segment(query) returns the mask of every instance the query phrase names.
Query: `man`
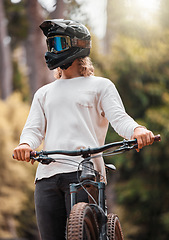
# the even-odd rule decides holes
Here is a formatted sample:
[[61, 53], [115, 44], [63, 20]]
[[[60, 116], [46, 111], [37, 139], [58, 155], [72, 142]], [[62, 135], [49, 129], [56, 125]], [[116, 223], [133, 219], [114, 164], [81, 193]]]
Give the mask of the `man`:
[[[72, 150], [89, 147], [97, 147], [104, 144], [109, 122], [117, 133], [127, 139], [136, 138], [138, 142], [138, 150], [145, 146], [153, 143], [154, 139], [153, 133], [137, 123], [126, 113], [120, 97], [114, 85], [110, 80], [92, 75], [94, 70], [91, 62], [89, 56], [91, 45], [91, 37], [87, 28], [83, 25], [77, 22], [69, 20], [59, 20], [55, 19], [42, 22], [40, 27], [47, 38], [48, 51], [45, 55], [47, 65], [51, 70], [56, 69], [57, 80], [39, 89], [35, 94], [27, 121], [22, 132], [19, 146], [14, 149], [14, 158], [23, 161], [30, 161], [30, 152], [38, 147], [44, 139], [44, 150], [50, 150], [61, 149]], [[37, 220], [42, 240], [60, 240], [65, 239], [65, 234], [66, 218], [69, 214], [70, 208], [69, 183], [77, 181], [76, 175], [77, 167], [69, 164], [71, 160], [67, 157], [64, 161], [60, 155], [60, 161], [46, 165], [39, 164], [36, 175], [35, 202]], [[104, 162], [102, 157], [93, 162], [95, 169], [99, 171], [106, 181]], [[79, 197], [81, 201], [87, 201], [87, 195], [82, 192]], [[72, 160], [78, 164], [81, 160], [78, 156]]]

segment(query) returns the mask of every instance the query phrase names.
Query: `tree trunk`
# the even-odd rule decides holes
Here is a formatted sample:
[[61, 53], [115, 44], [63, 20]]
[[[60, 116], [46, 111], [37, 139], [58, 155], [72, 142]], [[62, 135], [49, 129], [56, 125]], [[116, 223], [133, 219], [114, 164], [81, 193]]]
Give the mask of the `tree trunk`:
[[2, 99], [5, 99], [11, 94], [12, 90], [12, 75], [13, 73], [11, 56], [10, 45], [10, 38], [7, 33], [7, 20], [5, 17], [3, 2], [3, 0], [1, 0], [0, 3], [0, 89], [1, 87], [0, 94]]
[[29, 25], [29, 31], [28, 38], [26, 42], [26, 47], [28, 70], [29, 79], [30, 87], [32, 95], [36, 92], [37, 89], [46, 84], [52, 81], [52, 72], [48, 69], [46, 64], [45, 61], [44, 55], [47, 49], [46, 44], [45, 38], [42, 32], [39, 27], [39, 26], [44, 20], [42, 16], [42, 12], [43, 12], [41, 7], [37, 0], [27, 0], [26, 3]]
[[50, 18], [64, 19], [62, 18], [64, 18], [65, 4], [63, 0], [57, 0], [56, 5], [56, 6], [55, 10], [51, 13], [50, 14]]
[[125, 30], [126, 15], [125, 0], [117, 0], [119, 1], [113, 0], [107, 0], [107, 19], [106, 32], [105, 36], [103, 40], [103, 43], [105, 54], [109, 54], [113, 43], [117, 35], [122, 32], [123, 33], [124, 28]]

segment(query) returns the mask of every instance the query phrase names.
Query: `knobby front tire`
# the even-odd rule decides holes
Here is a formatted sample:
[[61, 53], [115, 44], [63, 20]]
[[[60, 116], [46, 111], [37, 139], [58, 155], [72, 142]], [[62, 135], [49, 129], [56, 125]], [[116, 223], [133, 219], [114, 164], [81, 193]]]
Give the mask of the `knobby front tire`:
[[98, 240], [99, 238], [99, 231], [96, 220], [95, 215], [90, 206], [88, 203], [80, 202], [73, 206], [73, 207], [70, 213], [67, 225], [67, 240]]
[[108, 215], [107, 224], [107, 232], [109, 239], [110, 240], [124, 240], [121, 226], [118, 216], [115, 214], [110, 214]]

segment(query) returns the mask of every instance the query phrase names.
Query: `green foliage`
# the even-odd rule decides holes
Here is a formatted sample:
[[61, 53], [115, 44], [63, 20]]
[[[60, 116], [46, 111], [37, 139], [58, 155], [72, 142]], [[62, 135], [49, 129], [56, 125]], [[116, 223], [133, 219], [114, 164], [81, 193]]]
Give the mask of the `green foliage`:
[[5, 0], [4, 3], [6, 14], [8, 21], [8, 26], [9, 36], [11, 37], [12, 43], [11, 41], [12, 45], [13, 48], [17, 46], [19, 44], [27, 37], [28, 33], [28, 22], [26, 14], [26, 9], [24, 5], [24, 1], [23, 0], [16, 4], [12, 4], [10, 0]]
[[[167, 146], [169, 137], [168, 131], [169, 127], [169, 77], [168, 64], [169, 60], [168, 53], [168, 40], [169, 42], [168, 32], [151, 41], [147, 47], [143, 42], [136, 39], [132, 39], [120, 35], [113, 45], [111, 55], [108, 59], [109, 63], [112, 67], [108, 69], [108, 74], [111, 79], [111, 73], [114, 73], [116, 85], [121, 95], [127, 110], [139, 123], [145, 125], [156, 134], [161, 133], [163, 141], [159, 144], [155, 143], [153, 146], [145, 148], [139, 153], [127, 154], [123, 155], [124, 161], [121, 156], [114, 160], [112, 159], [113, 163], [117, 163], [118, 169], [120, 172], [120, 178], [116, 190], [118, 203], [125, 207], [126, 217], [124, 220], [124, 225], [128, 221], [133, 225], [137, 227], [137, 231], [133, 233], [126, 231], [128, 239], [146, 240], [147, 239], [167, 239], [169, 236], [169, 231], [167, 228], [169, 207], [168, 200], [168, 185], [169, 177], [168, 170], [169, 166], [168, 157], [169, 151]], [[109, 134], [109, 141], [115, 140]]]
[[[152, 130], [155, 134], [160, 133], [162, 137], [162, 142], [145, 148], [139, 153], [131, 152], [111, 158], [107, 158], [106, 161], [115, 164], [117, 168], [116, 179], [116, 205], [122, 219], [122, 225], [124, 229], [125, 239], [130, 240], [152, 240], [165, 240], [169, 238], [169, 193], [168, 189], [169, 175], [168, 171], [169, 165], [168, 157], [169, 153], [168, 143], [169, 137], [169, 58], [168, 54], [169, 50], [168, 11], [168, 0], [161, 1], [159, 16], [161, 23], [149, 27], [145, 22], [141, 24], [139, 16], [142, 11], [133, 11], [124, 4], [128, 1], [120, 0], [121, 1], [110, 0], [108, 10], [107, 46], [109, 44], [108, 54], [103, 54], [98, 50], [102, 48], [98, 39], [92, 35], [93, 43], [91, 57], [95, 67], [95, 74], [101, 76], [109, 78], [116, 84], [128, 113], [133, 117], [141, 124]], [[27, 104], [22, 101], [28, 99], [29, 94], [27, 82], [18, 64], [18, 60], [14, 59], [14, 90], [20, 91], [21, 95], [16, 93], [4, 102], [0, 101], [0, 106], [1, 110], [0, 115], [0, 162], [1, 166], [0, 177], [0, 237], [13, 237], [17, 235], [16, 228], [18, 229], [18, 235], [30, 239], [37, 239], [37, 234], [33, 202], [33, 180], [35, 168], [28, 163], [18, 162], [12, 159], [11, 155], [14, 147], [18, 144], [18, 140], [27, 116], [29, 108]], [[10, 0], [4, 0], [8, 22], [8, 29], [11, 40], [13, 51], [27, 36], [29, 27], [26, 16], [26, 9], [24, 5], [26, 1], [22, 1], [17, 4], [12, 4]], [[87, 18], [78, 14], [83, 8], [75, 0], [69, 3], [68, 15], [87, 23]], [[122, 139], [110, 127], [106, 141], [109, 142]], [[134, 5], [136, 1], [132, 1]]]
[[[169, 30], [162, 31], [158, 26], [156, 30], [148, 28], [144, 29], [144, 34], [117, 34], [113, 41], [109, 54], [101, 55], [95, 48], [91, 55], [95, 65], [96, 73], [109, 78], [116, 84], [128, 113], [141, 124], [145, 126], [156, 134], [160, 133], [162, 137], [162, 141], [145, 148], [138, 153], [132, 152], [110, 158], [106, 158], [106, 161], [115, 164], [117, 171], [114, 178], [116, 187], [112, 184], [113, 188], [112, 193], [116, 191], [116, 207], [114, 211], [119, 213], [125, 235], [125, 239], [133, 239], [137, 240], [156, 239], [164, 240], [169, 238], [169, 231], [168, 227], [169, 219], [169, 205], [168, 200], [169, 196], [168, 189], [169, 176], [168, 172], [169, 164], [168, 158], [169, 154], [168, 144], [169, 136], [169, 70], [168, 64], [169, 60], [168, 52], [169, 48]], [[106, 141], [109, 142], [115, 141], [120, 139], [110, 127]], [[112, 181], [110, 177], [109, 184]]]
[[31, 191], [33, 191], [34, 185], [33, 186], [35, 168], [28, 163], [23, 162], [19, 162], [13, 159], [12, 156], [13, 149], [17, 146], [19, 139], [20, 134], [23, 127], [28, 114], [29, 108], [27, 104], [23, 103], [20, 94], [15, 93], [5, 101], [0, 101], [0, 110], [1, 108], [0, 117], [0, 147], [0, 163], [1, 167], [0, 174], [0, 183], [1, 181], [0, 190], [0, 237], [14, 237], [16, 234], [16, 227], [18, 224], [15, 217], [19, 212], [21, 208], [22, 204], [26, 197], [26, 192], [28, 188]]
[[160, 22], [163, 28], [168, 28], [169, 26], [169, 22], [168, 15], [169, 11], [168, 13], [169, 9], [169, 4], [168, 0], [161, 0], [160, 3], [161, 7], [160, 5], [160, 15], [159, 13], [160, 17]]
[[[16, 59], [14, 57], [13, 66], [14, 73], [13, 76], [13, 90], [16, 91], [20, 92], [21, 96], [22, 94], [22, 99], [25, 101], [29, 101], [30, 99], [30, 89], [28, 84], [28, 80], [25, 75], [24, 69], [21, 69], [21, 67], [18, 63]], [[22, 50], [19, 48], [16, 50], [21, 53]], [[24, 68], [23, 65], [22, 68]]]
[[34, 204], [34, 195], [32, 191], [28, 190], [28, 191], [26, 194], [27, 198], [26, 199], [23, 203], [20, 211], [16, 218], [20, 224], [19, 225], [17, 229], [18, 235], [25, 239], [33, 240], [38, 239], [39, 239], [39, 236], [37, 228], [36, 221]]

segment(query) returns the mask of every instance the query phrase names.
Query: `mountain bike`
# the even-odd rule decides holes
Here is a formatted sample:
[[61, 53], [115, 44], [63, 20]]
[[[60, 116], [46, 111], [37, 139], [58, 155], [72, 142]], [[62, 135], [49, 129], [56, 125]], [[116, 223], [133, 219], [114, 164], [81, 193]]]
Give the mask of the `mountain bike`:
[[[49, 155], [53, 155], [60, 154], [70, 156], [81, 156], [82, 160], [77, 166], [77, 175], [78, 183], [74, 183], [70, 184], [71, 207], [71, 211], [67, 221], [67, 240], [124, 240], [121, 224], [119, 219], [117, 215], [112, 213], [107, 215], [107, 209], [105, 199], [105, 184], [100, 173], [94, 170], [92, 159], [100, 157], [108, 156], [118, 154], [135, 149], [138, 147], [136, 138], [135, 140], [125, 140], [117, 142], [110, 143], [96, 148], [90, 148], [82, 149], [71, 151], [59, 150], [49, 151], [31, 152], [31, 159], [39, 162], [43, 164], [49, 164], [61, 160], [61, 158], [58, 159], [53, 157], [49, 157]], [[89, 201], [88, 203], [82, 202], [77, 202], [77, 194], [80, 189], [83, 189], [87, 192]], [[117, 169], [113, 164], [105, 164], [106, 168], [113, 171]], [[153, 141], [161, 141], [160, 135], [156, 135]], [[70, 160], [70, 164], [75, 164], [74, 160]], [[78, 174], [80, 169], [81, 175]]]

